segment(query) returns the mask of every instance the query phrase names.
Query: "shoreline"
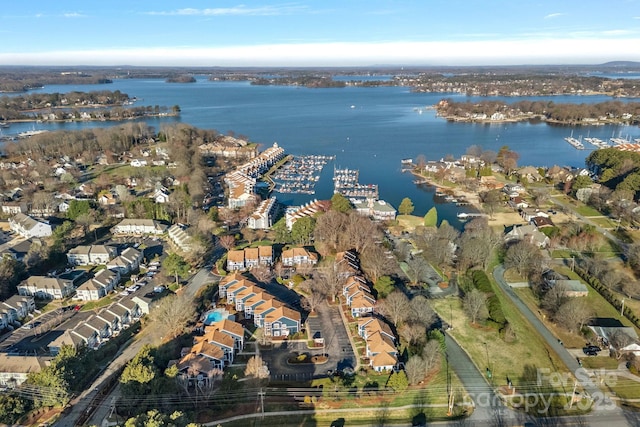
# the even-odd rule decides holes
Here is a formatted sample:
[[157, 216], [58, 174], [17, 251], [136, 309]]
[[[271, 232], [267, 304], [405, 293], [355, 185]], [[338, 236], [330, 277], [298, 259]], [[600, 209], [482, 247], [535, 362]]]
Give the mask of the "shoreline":
[[462, 198], [474, 209], [480, 213], [484, 213], [477, 193], [467, 191], [460, 189], [457, 185], [454, 187], [450, 187], [439, 184], [431, 177], [425, 176], [415, 171], [415, 168], [409, 170], [410, 173], [421, 181], [423, 181], [416, 184], [426, 184], [434, 187], [438, 191], [442, 190], [445, 193], [449, 193], [457, 198]]

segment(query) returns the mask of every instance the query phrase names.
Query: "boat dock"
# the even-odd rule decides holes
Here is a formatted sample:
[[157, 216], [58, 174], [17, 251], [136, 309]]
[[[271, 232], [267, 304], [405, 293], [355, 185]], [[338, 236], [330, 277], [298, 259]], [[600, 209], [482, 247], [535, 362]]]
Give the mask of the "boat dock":
[[488, 215], [483, 213], [473, 213], [459, 212], [461, 213], [457, 213], [457, 218], [463, 220], [469, 219], [472, 218], [484, 217], [488, 217]]
[[294, 156], [283, 165], [273, 174], [271, 178], [274, 184], [273, 191], [281, 193], [310, 194], [315, 194], [315, 184], [319, 181], [321, 171], [327, 163], [335, 158], [335, 156], [315, 155], [305, 155], [303, 156]]
[[333, 179], [334, 183], [334, 193], [339, 193], [346, 197], [367, 198], [371, 198], [378, 199], [378, 188], [377, 184], [359, 184], [359, 171], [354, 169], [344, 169], [334, 168], [334, 175]]

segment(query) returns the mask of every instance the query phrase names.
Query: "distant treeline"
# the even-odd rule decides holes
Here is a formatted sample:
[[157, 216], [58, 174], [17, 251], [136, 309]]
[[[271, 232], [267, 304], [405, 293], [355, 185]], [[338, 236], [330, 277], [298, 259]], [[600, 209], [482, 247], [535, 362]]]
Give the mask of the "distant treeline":
[[583, 122], [588, 125], [585, 119], [622, 121], [632, 124], [640, 124], [640, 102], [625, 103], [618, 101], [609, 101], [593, 104], [577, 104], [567, 103], [557, 104], [552, 101], [539, 101], [525, 100], [507, 104], [501, 101], [461, 102], [456, 102], [449, 99], [440, 102], [437, 106], [437, 110], [440, 115], [446, 117], [457, 117], [464, 118], [476, 114], [485, 114], [489, 117], [495, 113], [502, 113], [506, 117], [535, 116], [543, 120], [564, 123], [576, 123]]
[[46, 85], [81, 84], [105, 84], [112, 83], [112, 80], [103, 75], [92, 75], [81, 72], [48, 72], [44, 71], [34, 72], [23, 71], [5, 72], [0, 73], [0, 92], [25, 92], [32, 89], [41, 88]]

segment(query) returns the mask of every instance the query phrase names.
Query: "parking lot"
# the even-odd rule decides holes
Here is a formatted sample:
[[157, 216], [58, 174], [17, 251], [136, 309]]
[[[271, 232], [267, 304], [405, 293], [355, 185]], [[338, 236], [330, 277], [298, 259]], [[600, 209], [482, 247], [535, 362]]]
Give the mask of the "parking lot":
[[[261, 350], [262, 357], [269, 368], [272, 380], [291, 381], [305, 381], [316, 378], [329, 376], [328, 372], [342, 370], [346, 368], [356, 368], [357, 360], [350, 342], [348, 334], [339, 311], [341, 307], [324, 305], [317, 309], [317, 316], [307, 318], [308, 333], [310, 337], [323, 337], [325, 342], [324, 347], [309, 349], [306, 342], [276, 342], [272, 349]], [[301, 353], [307, 353], [312, 356], [324, 354], [328, 355], [328, 362], [321, 364], [289, 364], [286, 360]]]

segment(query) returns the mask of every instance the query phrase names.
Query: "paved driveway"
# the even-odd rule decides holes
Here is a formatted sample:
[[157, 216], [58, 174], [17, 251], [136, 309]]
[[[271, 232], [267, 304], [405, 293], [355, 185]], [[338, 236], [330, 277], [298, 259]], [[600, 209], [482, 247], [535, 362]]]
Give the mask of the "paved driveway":
[[[324, 305], [317, 309], [318, 315], [307, 319], [308, 334], [312, 337], [323, 337], [325, 341], [325, 348], [309, 349], [306, 342], [286, 342], [277, 343], [272, 349], [260, 351], [270, 370], [272, 380], [282, 380], [305, 381], [315, 378], [328, 376], [327, 371], [333, 371], [356, 367], [357, 361], [346, 329], [339, 311], [341, 307]], [[328, 360], [325, 364], [311, 365], [292, 365], [286, 361], [291, 357], [300, 353], [307, 353], [311, 355], [328, 354]]]

